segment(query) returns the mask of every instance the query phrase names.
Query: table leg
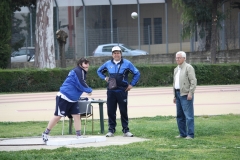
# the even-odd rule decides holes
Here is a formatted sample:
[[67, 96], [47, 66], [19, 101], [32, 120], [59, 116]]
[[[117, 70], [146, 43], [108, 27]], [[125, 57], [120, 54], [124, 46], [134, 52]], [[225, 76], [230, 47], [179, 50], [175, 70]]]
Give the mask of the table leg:
[[72, 134], [72, 128], [73, 118], [69, 118], [69, 134]]
[[100, 119], [100, 120], [101, 134], [104, 134], [104, 122], [103, 109], [103, 103], [99, 103], [99, 107]]

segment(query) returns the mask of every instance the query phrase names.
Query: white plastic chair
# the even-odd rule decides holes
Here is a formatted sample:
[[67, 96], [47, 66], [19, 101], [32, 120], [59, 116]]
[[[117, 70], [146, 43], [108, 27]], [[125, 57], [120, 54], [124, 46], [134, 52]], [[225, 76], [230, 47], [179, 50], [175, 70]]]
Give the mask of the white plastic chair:
[[[86, 129], [87, 118], [92, 117], [92, 135], [93, 133], [94, 128], [93, 125], [93, 106], [91, 105], [91, 101], [79, 101], [78, 104], [79, 102], [80, 118], [81, 118], [80, 121], [83, 118], [85, 118], [84, 126], [84, 130], [83, 135], [85, 135]], [[73, 119], [72, 121], [73, 118], [70, 116], [68, 116], [69, 118], [69, 132], [71, 135], [72, 129], [72, 123]], [[64, 128], [64, 124], [65, 116], [63, 119], [62, 132], [62, 136], [63, 134]]]

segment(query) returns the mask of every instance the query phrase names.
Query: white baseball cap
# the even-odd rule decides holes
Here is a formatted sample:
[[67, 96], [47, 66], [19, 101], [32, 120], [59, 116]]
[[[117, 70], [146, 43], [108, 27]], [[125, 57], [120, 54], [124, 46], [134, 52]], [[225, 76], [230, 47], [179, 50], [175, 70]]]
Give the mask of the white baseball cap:
[[120, 47], [118, 46], [114, 46], [112, 49], [112, 54], [114, 51], [118, 51], [122, 52]]

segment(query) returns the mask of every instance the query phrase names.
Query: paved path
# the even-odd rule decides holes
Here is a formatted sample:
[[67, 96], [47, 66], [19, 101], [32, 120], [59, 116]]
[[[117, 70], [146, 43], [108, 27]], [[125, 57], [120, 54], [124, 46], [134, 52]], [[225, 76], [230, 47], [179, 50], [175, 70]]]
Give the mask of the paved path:
[[[0, 121], [49, 121], [53, 114], [55, 107], [55, 97], [57, 92], [48, 92], [46, 93], [35, 93], [13, 94], [1, 94], [0, 97]], [[194, 103], [195, 115], [216, 115], [233, 113], [234, 114], [240, 114], [240, 84], [238, 85], [228, 85], [206, 86], [197, 86]], [[152, 88], [133, 88], [129, 93], [129, 106], [128, 110], [129, 114], [129, 118], [142, 117], [151, 117], [161, 115], [171, 115], [175, 116], [176, 113], [175, 104], [173, 104], [173, 95], [171, 87], [154, 87]], [[98, 99], [106, 99], [106, 90], [94, 90], [91, 98]], [[94, 118], [99, 119], [99, 114], [98, 104], [94, 104]], [[104, 118], [107, 118], [106, 108], [106, 104], [104, 104]], [[118, 110], [117, 114], [117, 118], [121, 117]], [[83, 96], [87, 96], [85, 93]]]
[[[6, 139], [0, 139], [0, 151], [13, 151], [26, 150], [35, 149], [39, 150], [44, 148], [45, 149], [56, 149], [63, 146], [58, 145], [54, 146], [49, 145], [45, 145], [40, 137], [30, 137], [26, 138], [22, 138]], [[116, 137], [106, 138], [106, 141], [89, 143], [82, 143], [70, 145], [64, 145], [64, 147], [71, 148], [75, 148], [94, 147], [100, 147], [112, 145], [125, 145], [130, 143], [146, 141], [148, 139], [136, 137], [130, 137], [114, 136]], [[69, 138], [75, 138], [75, 136], [71, 135], [65, 135], [63, 136], [50, 136], [49, 141], [50, 141], [57, 138], [61, 140], [65, 140]], [[90, 137], [92, 136], [87, 136]]]

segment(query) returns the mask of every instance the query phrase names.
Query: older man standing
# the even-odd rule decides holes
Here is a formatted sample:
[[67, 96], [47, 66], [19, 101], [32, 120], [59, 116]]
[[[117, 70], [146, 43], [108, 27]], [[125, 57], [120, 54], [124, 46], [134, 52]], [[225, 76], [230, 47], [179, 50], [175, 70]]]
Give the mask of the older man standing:
[[175, 138], [179, 138], [192, 139], [194, 138], [194, 109], [193, 105], [194, 99], [194, 92], [196, 88], [197, 82], [197, 80], [195, 76], [195, 71], [193, 67], [189, 64], [185, 62], [186, 60], [186, 53], [182, 51], [180, 51], [176, 53], [176, 61], [178, 65], [174, 70], [173, 83], [174, 98], [173, 101], [176, 105], [177, 123], [179, 131], [180, 134]]

